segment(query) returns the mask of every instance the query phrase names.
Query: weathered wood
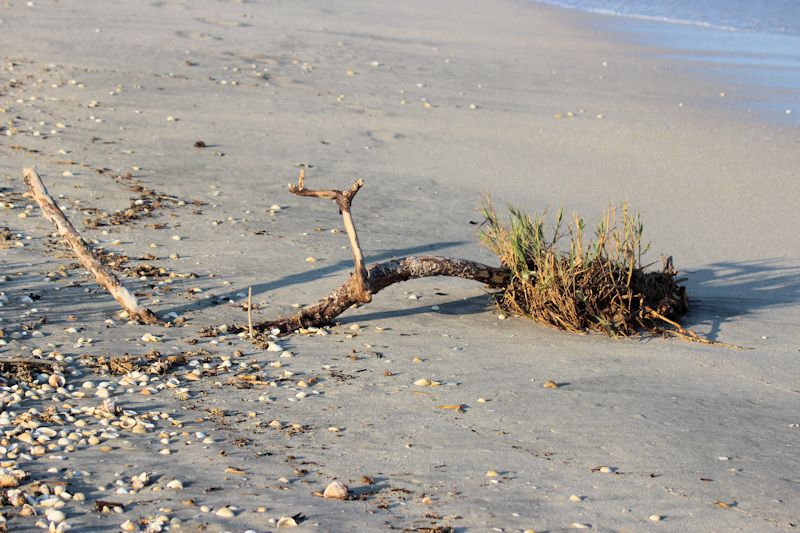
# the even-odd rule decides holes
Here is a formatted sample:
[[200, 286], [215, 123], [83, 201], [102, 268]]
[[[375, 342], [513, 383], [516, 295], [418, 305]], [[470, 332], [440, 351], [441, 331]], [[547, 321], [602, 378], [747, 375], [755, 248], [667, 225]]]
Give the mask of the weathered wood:
[[336, 203], [342, 216], [345, 229], [349, 239], [354, 258], [355, 278], [354, 295], [359, 303], [367, 303], [371, 301], [371, 295], [369, 273], [366, 268], [364, 258], [350, 211], [353, 199], [364, 184], [363, 178], [358, 180], [346, 191], [332, 190], [312, 190], [304, 187], [304, 171], [300, 170], [297, 186], [293, 184], [288, 185], [289, 192], [298, 196], [317, 197], [331, 199]]
[[23, 174], [25, 183], [34, 199], [41, 209], [44, 216], [54, 224], [60, 237], [69, 245], [81, 263], [94, 277], [98, 283], [106, 289], [129, 315], [133, 319], [148, 324], [161, 323], [160, 319], [151, 311], [139, 303], [135, 296], [124, 287], [116, 275], [105, 265], [94, 256], [89, 247], [72, 224], [52, 199], [35, 168], [23, 168]]
[[[493, 267], [469, 260], [437, 257], [416, 257], [412, 256], [371, 265], [368, 271], [372, 295], [393, 284], [417, 278], [440, 276], [458, 277], [484, 283], [493, 288], [500, 288], [507, 284], [510, 275], [508, 269]], [[358, 298], [358, 286], [359, 282], [354, 274], [346, 282], [319, 301], [303, 308], [297, 313], [291, 316], [255, 325], [256, 331], [269, 333], [276, 328], [282, 335], [290, 333], [300, 328], [317, 327], [331, 324], [335, 318], [355, 304], [362, 303]]]

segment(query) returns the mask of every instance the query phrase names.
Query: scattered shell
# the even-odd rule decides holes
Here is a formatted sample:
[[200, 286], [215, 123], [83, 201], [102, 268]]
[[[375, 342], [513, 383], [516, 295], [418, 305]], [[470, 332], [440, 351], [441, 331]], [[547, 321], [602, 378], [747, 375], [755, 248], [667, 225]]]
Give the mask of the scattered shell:
[[19, 486], [19, 481], [16, 477], [10, 474], [4, 473], [0, 475], [0, 488], [10, 488]]
[[137, 476], [132, 477], [131, 482], [132, 488], [138, 490], [148, 485], [150, 481], [150, 476], [145, 472], [143, 472]]
[[495, 470], [488, 470], [486, 473], [486, 477], [491, 478], [493, 478], [498, 477], [499, 473]]
[[277, 528], [293, 528], [297, 527], [297, 523], [294, 518], [282, 516], [278, 520], [276, 524]]
[[654, 522], [658, 522], [662, 520], [662, 516], [655, 514], [649, 516], [649, 520]]
[[348, 498], [349, 494], [349, 490], [347, 486], [343, 483], [337, 480], [334, 480], [326, 487], [323, 493], [323, 497], [329, 499], [336, 499], [343, 500]]
[[150, 333], [145, 333], [141, 338], [142, 342], [155, 343], [161, 342], [161, 338], [158, 337]]
[[63, 522], [66, 518], [65, 513], [56, 509], [50, 508], [46, 510], [45, 515], [48, 521], [56, 523]]
[[234, 517], [234, 512], [228, 507], [223, 507], [219, 509], [218, 509], [215, 514], [220, 517], [225, 518], [230, 518]]
[[569, 500], [575, 502], [579, 502], [583, 500], [583, 498], [582, 496], [574, 495], [574, 494], [569, 497]]
[[166, 487], [170, 489], [176, 490], [180, 490], [184, 488], [182, 482], [176, 479], [174, 479], [167, 483]]
[[267, 351], [274, 352], [281, 352], [284, 350], [282, 346], [275, 342], [270, 342], [272, 341], [268, 342]]
[[429, 386], [431, 385], [431, 381], [425, 378], [421, 378], [423, 379], [419, 379], [414, 382], [414, 385], [419, 386]]
[[558, 384], [551, 380], [549, 380], [544, 382], [543, 387], [546, 388], [550, 389], [554, 389], [558, 388]]
[[48, 383], [51, 387], [56, 388], [63, 387], [65, 383], [65, 379], [63, 375], [57, 374], [52, 374], [48, 379]]
[[138, 525], [131, 521], [127, 520], [121, 524], [120, 527], [123, 531], [133, 532], [134, 531], [139, 531], [139, 529]]

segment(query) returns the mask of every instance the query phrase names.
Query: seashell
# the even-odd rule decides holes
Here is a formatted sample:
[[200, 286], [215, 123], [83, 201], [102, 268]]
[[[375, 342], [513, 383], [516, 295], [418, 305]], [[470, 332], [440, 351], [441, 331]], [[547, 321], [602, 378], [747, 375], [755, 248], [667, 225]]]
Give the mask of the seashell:
[[18, 514], [21, 516], [32, 516], [36, 514], [36, 512], [34, 508], [30, 505], [26, 503], [26, 504], [23, 505]]
[[8, 500], [12, 506], [17, 507], [24, 505], [26, 502], [25, 494], [19, 489], [12, 489], [7, 492], [6, 496]]
[[52, 387], [57, 389], [65, 385], [65, 379], [63, 375], [57, 374], [51, 374], [48, 380], [48, 384]]
[[231, 518], [234, 516], [234, 512], [228, 507], [221, 507], [221, 508], [217, 510], [215, 514], [220, 517], [225, 518]]
[[279, 344], [275, 342], [270, 341], [269, 340], [268, 345], [266, 350], [270, 352], [280, 352], [284, 351], [284, 348]]
[[278, 519], [277, 524], [276, 523], [277, 528], [293, 528], [297, 527], [297, 521], [292, 517], [287, 517], [283, 516]]
[[551, 380], [550, 380], [543, 382], [543, 387], [546, 388], [550, 389], [554, 389], [558, 388], [558, 384]]
[[334, 480], [326, 487], [323, 493], [323, 497], [329, 499], [336, 499], [343, 500], [348, 498], [349, 494], [349, 490], [347, 486], [343, 483], [337, 480]]
[[36, 431], [42, 435], [44, 435], [51, 438], [56, 436], [58, 432], [51, 428], [47, 427], [41, 427]]
[[150, 481], [150, 476], [145, 472], [143, 472], [137, 476], [132, 477], [131, 482], [132, 488], [138, 490], [148, 485]]
[[431, 385], [431, 381], [427, 379], [423, 378], [419, 379], [414, 382], [414, 385], [419, 386], [429, 386]]
[[52, 508], [48, 508], [45, 513], [45, 517], [51, 522], [57, 523], [62, 522], [67, 518], [64, 512], [57, 509]]
[[167, 483], [166, 487], [170, 489], [176, 490], [180, 490], [184, 488], [182, 482], [176, 479], [174, 479]]
[[137, 425], [137, 423], [135, 419], [129, 417], [125, 417], [120, 420], [120, 427], [123, 429], [131, 429]]
[[133, 522], [129, 520], [127, 520], [121, 524], [120, 527], [123, 531], [133, 532], [134, 531], [139, 531], [139, 527]]
[[102, 402], [102, 404], [99, 408], [103, 410], [110, 414], [116, 416], [122, 413], [122, 410], [113, 399], [107, 399]]

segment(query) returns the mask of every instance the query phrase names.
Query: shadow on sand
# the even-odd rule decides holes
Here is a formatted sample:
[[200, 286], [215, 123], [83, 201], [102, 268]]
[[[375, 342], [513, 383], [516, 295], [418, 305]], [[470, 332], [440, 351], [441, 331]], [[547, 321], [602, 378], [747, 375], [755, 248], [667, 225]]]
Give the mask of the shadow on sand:
[[685, 320], [684, 325], [701, 330], [710, 340], [717, 340], [722, 324], [735, 317], [743, 317], [764, 309], [800, 304], [800, 266], [787, 266], [785, 261], [774, 259], [765, 260], [744, 262], [718, 262], [697, 270], [687, 272], [687, 288], [690, 299], [690, 311]]

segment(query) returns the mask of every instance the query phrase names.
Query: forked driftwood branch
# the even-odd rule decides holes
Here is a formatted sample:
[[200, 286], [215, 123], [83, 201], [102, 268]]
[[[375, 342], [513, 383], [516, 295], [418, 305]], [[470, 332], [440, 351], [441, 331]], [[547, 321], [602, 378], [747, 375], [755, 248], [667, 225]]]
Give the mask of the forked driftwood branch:
[[350, 242], [354, 257], [355, 271], [346, 282], [319, 301], [303, 308], [294, 315], [256, 325], [255, 329], [260, 332], [270, 333], [276, 330], [283, 336], [300, 328], [317, 327], [331, 324], [335, 318], [354, 305], [370, 302], [373, 294], [393, 284], [417, 278], [440, 276], [458, 277], [484, 283], [493, 288], [500, 288], [508, 283], [509, 269], [493, 267], [469, 260], [438, 257], [408, 257], [379, 263], [366, 267], [350, 211], [352, 200], [364, 183], [360, 178], [347, 191], [329, 190], [317, 191], [304, 188], [304, 174], [301, 170], [297, 185], [289, 185], [289, 192], [297, 195], [327, 198], [335, 201], [339, 207]]
[[351, 288], [354, 297], [358, 303], [367, 303], [371, 301], [369, 274], [366, 268], [356, 229], [354, 225], [350, 211], [353, 199], [364, 184], [363, 178], [358, 180], [346, 191], [332, 190], [316, 190], [306, 189], [304, 185], [304, 170], [301, 170], [299, 176], [297, 185], [289, 184], [288, 189], [290, 193], [300, 196], [319, 197], [333, 200], [337, 205], [342, 216], [345, 229], [349, 239], [354, 258], [355, 276], [355, 284]]
[[[416, 257], [412, 256], [375, 264], [370, 266], [368, 271], [372, 295], [393, 284], [417, 278], [440, 276], [458, 277], [484, 283], [493, 288], [500, 288], [507, 284], [509, 276], [509, 270], [502, 268], [493, 267], [469, 260], [438, 257]], [[288, 334], [300, 328], [317, 327], [331, 324], [335, 318], [354, 305], [360, 303], [353, 295], [358, 280], [353, 274], [345, 283], [317, 302], [303, 308], [296, 314], [270, 322], [261, 323], [255, 327], [259, 331], [269, 333], [273, 330], [278, 330], [280, 335]]]
[[94, 255], [88, 245], [50, 196], [39, 175], [34, 168], [23, 168], [23, 174], [25, 183], [30, 193], [41, 209], [44, 216], [54, 224], [60, 237], [66, 242], [76, 255], [83, 266], [93, 275], [97, 282], [107, 290], [127, 313], [133, 319], [146, 324], [154, 324], [162, 322], [152, 311], [140, 304], [135, 296], [123, 286], [118, 277]]

